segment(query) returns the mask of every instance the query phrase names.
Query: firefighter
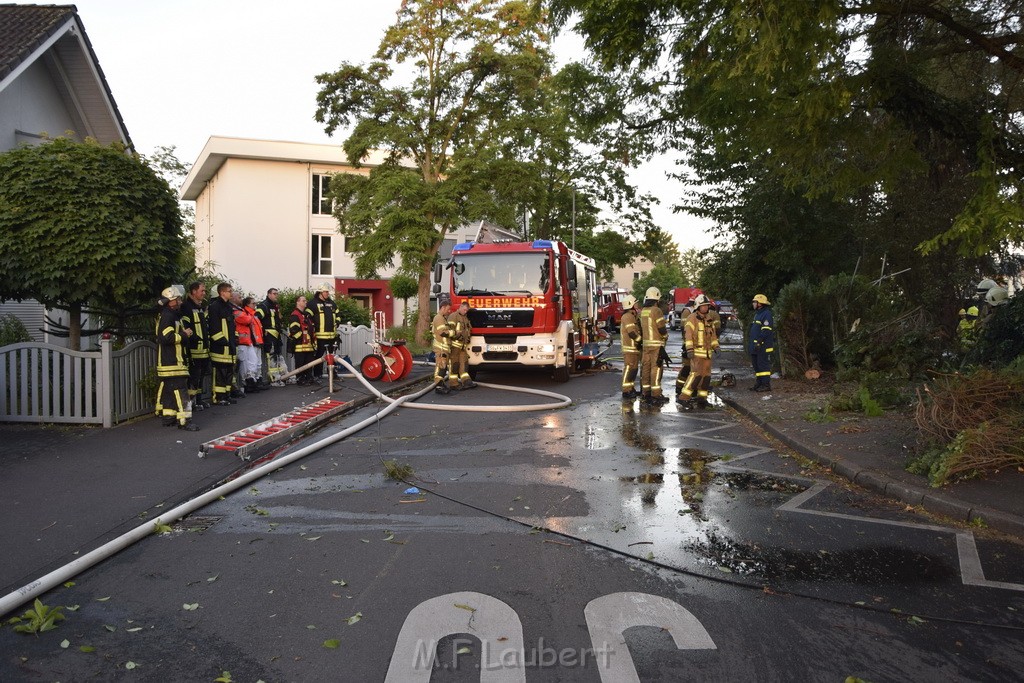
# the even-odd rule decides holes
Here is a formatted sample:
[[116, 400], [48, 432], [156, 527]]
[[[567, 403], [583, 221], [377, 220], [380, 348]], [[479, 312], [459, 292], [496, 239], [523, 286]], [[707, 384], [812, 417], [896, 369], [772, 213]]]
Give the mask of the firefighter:
[[188, 392], [189, 398], [193, 403], [193, 410], [202, 410], [210, 408], [211, 404], [203, 399], [204, 381], [211, 373], [210, 351], [208, 346], [209, 334], [208, 314], [205, 306], [206, 288], [204, 283], [197, 281], [190, 284], [188, 294], [181, 306], [181, 320], [183, 328], [187, 330], [186, 341], [188, 349], [188, 363], [189, 373]]
[[[316, 349], [315, 358], [322, 358], [328, 351], [333, 349], [338, 337], [337, 332], [337, 307], [331, 296], [331, 288], [329, 284], [323, 283], [319, 287], [313, 300], [307, 307], [315, 322], [315, 333]], [[318, 382], [323, 375], [324, 370], [322, 365], [313, 367], [314, 382]]]
[[692, 409], [695, 392], [697, 405], [704, 406], [708, 405], [707, 399], [709, 395], [711, 374], [711, 360], [713, 353], [719, 349], [719, 342], [715, 328], [708, 315], [711, 305], [710, 299], [703, 293], [694, 298], [694, 310], [684, 324], [684, 352], [690, 360], [691, 369], [678, 399], [685, 409]]
[[675, 388], [675, 398], [678, 403], [685, 404], [689, 399], [682, 399], [682, 392], [691, 371], [691, 365], [690, 360], [685, 348], [685, 325], [693, 310], [693, 301], [690, 299], [680, 312], [681, 322], [681, 329], [683, 330], [684, 342], [681, 358], [681, 366], [677, 376]]
[[[313, 361], [315, 357], [315, 324], [307, 306], [307, 297], [300, 295], [296, 301], [295, 308], [291, 314], [288, 330], [288, 351], [294, 355], [294, 367], [299, 368]], [[311, 384], [313, 380], [311, 368], [298, 373], [297, 385], [303, 386]]]
[[749, 330], [750, 350], [755, 377], [755, 384], [749, 389], [760, 392], [771, 392], [771, 355], [774, 351], [775, 337], [773, 317], [770, 308], [770, 302], [764, 294], [756, 294], [751, 302], [755, 313]]
[[213, 368], [213, 382], [212, 401], [214, 405], [228, 405], [238, 403], [232, 395], [236, 343], [234, 316], [234, 308], [230, 301], [233, 291], [232, 285], [226, 282], [220, 282], [217, 287], [218, 296], [211, 301], [208, 310], [208, 317], [210, 336], [210, 357]]
[[976, 339], [976, 327], [978, 316], [978, 308], [972, 305], [967, 310], [961, 309], [964, 314], [959, 323], [957, 329], [957, 341], [961, 352], [968, 352], [973, 346]]
[[635, 386], [636, 379], [640, 368], [642, 333], [638, 323], [636, 298], [628, 294], [623, 300], [623, 313], [621, 317], [619, 327], [624, 365], [621, 385], [622, 399], [632, 399], [642, 394]]
[[287, 372], [287, 368], [284, 362], [283, 351], [283, 343], [281, 329], [281, 313], [278, 301], [280, 291], [276, 288], [269, 288], [266, 299], [260, 303], [256, 310], [256, 314], [263, 326], [264, 334], [263, 352], [267, 376], [273, 386], [284, 386], [277, 378]]
[[661, 354], [667, 338], [667, 329], [663, 311], [659, 305], [660, 291], [655, 287], [649, 287], [645, 294], [644, 307], [640, 314], [640, 323], [642, 338], [642, 351], [641, 386], [644, 403], [648, 405], [660, 405], [668, 401], [662, 394], [661, 381], [662, 375]]
[[446, 381], [450, 348], [449, 341], [452, 335], [451, 327], [449, 329], [447, 318], [451, 311], [451, 304], [449, 295], [441, 293], [438, 297], [438, 311], [433, 319], [431, 327], [433, 341], [432, 346], [435, 357], [435, 363], [434, 380], [436, 384], [435, 390], [441, 394], [448, 394], [451, 390]]
[[187, 338], [193, 333], [182, 325], [180, 308], [185, 289], [179, 285], [174, 285], [162, 291], [160, 315], [156, 324], [157, 354], [157, 374], [159, 381], [155, 407], [157, 414], [164, 416], [164, 425], [169, 426], [177, 425], [179, 429], [190, 431], [198, 431], [199, 427], [192, 423], [192, 405], [188, 398]]
[[477, 387], [468, 372], [468, 348], [471, 338], [471, 324], [468, 316], [469, 304], [467, 299], [463, 299], [457, 308], [448, 315], [447, 320], [452, 335], [450, 339], [451, 350], [450, 354], [451, 370], [449, 377], [449, 387], [455, 389], [471, 389]]

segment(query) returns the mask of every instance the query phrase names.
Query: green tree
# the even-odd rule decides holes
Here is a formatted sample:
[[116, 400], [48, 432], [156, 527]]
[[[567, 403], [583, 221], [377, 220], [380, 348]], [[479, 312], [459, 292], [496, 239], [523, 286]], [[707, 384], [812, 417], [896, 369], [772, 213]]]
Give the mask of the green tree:
[[403, 273], [399, 273], [392, 277], [389, 284], [393, 295], [403, 301], [403, 326], [408, 324], [408, 299], [418, 294], [419, 286], [417, 279], [409, 275]]
[[686, 286], [685, 275], [680, 267], [676, 264], [657, 264], [649, 272], [644, 274], [633, 283], [632, 293], [642, 305], [645, 298], [645, 294], [648, 288], [655, 287], [659, 289], [664, 301], [673, 287]]
[[103, 146], [91, 140], [81, 143], [59, 138], [34, 146], [25, 146], [0, 154], [0, 299], [34, 298], [48, 306], [70, 311], [70, 347], [79, 349], [83, 306], [91, 304], [108, 309], [126, 308], [153, 299], [178, 271], [178, 260], [184, 244], [176, 195], [144, 161], [119, 145]]
[[576, 15], [589, 47], [603, 64], [635, 74], [632, 108], [625, 110], [635, 126], [657, 131], [664, 146], [698, 154], [712, 148], [721, 170], [756, 159], [789, 190], [843, 201], [873, 195], [894, 207], [893, 187], [925, 180], [959, 198], [919, 239], [920, 250], [929, 254], [948, 244], [965, 256], [982, 256], [1006, 243], [1024, 241], [1024, 187], [1021, 182], [1024, 138], [1020, 125], [1024, 91], [1015, 86], [1024, 71], [1020, 0], [881, 0], [869, 3], [852, 0], [797, 2], [782, 0], [705, 2], [701, 0], [551, 0], [554, 15], [561, 23]]
[[[175, 192], [181, 186], [188, 174], [190, 168], [176, 156], [176, 146], [157, 146], [150, 157], [143, 157], [148, 165], [156, 171], [168, 184]], [[180, 270], [185, 274], [195, 269], [195, 207], [194, 202], [178, 201], [182, 224], [182, 232], [186, 239], [186, 247], [182, 252], [180, 263]], [[213, 264], [207, 264], [208, 271]]]
[[[399, 260], [403, 270], [419, 274], [417, 337], [422, 340], [428, 326], [430, 277], [436, 254], [445, 236], [460, 225], [480, 215], [480, 206], [489, 206], [485, 192], [475, 181], [475, 160], [493, 140], [493, 129], [522, 112], [522, 103], [534, 93], [550, 59], [540, 10], [525, 1], [463, 3], [452, 0], [402, 2], [395, 23], [387, 30], [374, 59], [366, 66], [344, 63], [337, 71], [316, 76], [320, 87], [316, 117], [330, 134], [341, 126], [355, 125], [343, 146], [351, 163], [365, 162], [371, 150], [383, 150], [386, 160], [366, 175], [340, 174], [332, 178], [331, 191], [342, 232], [352, 239], [358, 273], [368, 273]], [[395, 68], [412, 74], [408, 84], [396, 84]]]

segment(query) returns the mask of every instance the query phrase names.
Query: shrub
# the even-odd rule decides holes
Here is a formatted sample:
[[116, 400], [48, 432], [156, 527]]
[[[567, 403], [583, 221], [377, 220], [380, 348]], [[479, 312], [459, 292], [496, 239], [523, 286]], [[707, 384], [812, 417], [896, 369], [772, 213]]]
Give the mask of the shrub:
[[11, 314], [0, 315], [0, 347], [18, 343], [23, 343], [32, 341], [32, 337], [27, 329], [20, 319]]

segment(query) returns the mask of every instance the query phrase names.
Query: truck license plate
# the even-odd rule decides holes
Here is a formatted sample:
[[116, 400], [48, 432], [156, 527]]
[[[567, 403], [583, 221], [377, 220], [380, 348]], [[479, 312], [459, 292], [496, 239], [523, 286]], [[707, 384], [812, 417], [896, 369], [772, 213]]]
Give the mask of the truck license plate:
[[515, 351], [515, 346], [510, 344], [491, 344], [487, 346], [489, 352], [510, 352]]

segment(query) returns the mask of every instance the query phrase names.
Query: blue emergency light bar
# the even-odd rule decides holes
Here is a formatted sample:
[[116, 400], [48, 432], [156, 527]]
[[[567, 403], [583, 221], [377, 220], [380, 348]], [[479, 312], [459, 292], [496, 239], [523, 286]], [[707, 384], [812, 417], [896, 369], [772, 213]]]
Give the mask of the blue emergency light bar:
[[554, 249], [554, 243], [549, 240], [536, 240], [532, 243], [532, 247], [536, 249]]
[[466, 243], [462, 243], [456, 244], [453, 248], [453, 253], [461, 251], [468, 251], [474, 246], [474, 242], [468, 242]]

